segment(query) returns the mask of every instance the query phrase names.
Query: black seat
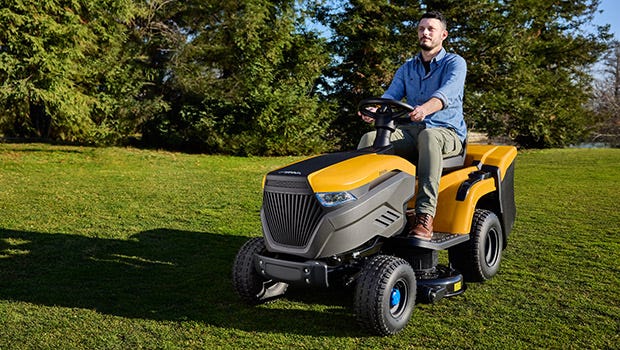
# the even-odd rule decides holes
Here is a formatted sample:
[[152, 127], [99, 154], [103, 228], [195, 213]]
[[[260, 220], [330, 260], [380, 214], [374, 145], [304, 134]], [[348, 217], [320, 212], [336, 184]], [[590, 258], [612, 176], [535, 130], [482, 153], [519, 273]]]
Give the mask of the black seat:
[[444, 157], [442, 161], [443, 173], [447, 173], [461, 168], [464, 166], [467, 153], [467, 142], [464, 142], [462, 151], [458, 154], [453, 156]]

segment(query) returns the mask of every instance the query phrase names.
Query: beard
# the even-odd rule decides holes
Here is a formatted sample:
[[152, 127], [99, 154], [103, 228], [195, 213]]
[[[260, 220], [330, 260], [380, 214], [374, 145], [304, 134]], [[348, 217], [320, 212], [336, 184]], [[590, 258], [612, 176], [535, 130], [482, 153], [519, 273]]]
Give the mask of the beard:
[[432, 45], [432, 40], [425, 41], [420, 40], [419, 43], [419, 47], [424, 51], [430, 51], [436, 46]]

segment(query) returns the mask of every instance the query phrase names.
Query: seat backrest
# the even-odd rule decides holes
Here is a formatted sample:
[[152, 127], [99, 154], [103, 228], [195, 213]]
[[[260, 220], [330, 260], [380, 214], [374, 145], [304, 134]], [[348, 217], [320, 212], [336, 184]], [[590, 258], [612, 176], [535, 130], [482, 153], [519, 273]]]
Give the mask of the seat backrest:
[[464, 141], [462, 150], [459, 154], [452, 156], [443, 158], [442, 163], [442, 172], [445, 173], [462, 168], [464, 165], [467, 153], [467, 143]]

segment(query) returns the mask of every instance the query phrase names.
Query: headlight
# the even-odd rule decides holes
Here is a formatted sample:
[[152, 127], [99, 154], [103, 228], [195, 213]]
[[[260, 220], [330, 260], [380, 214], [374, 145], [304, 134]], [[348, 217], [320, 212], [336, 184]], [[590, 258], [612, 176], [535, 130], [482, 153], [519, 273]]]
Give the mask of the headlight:
[[316, 196], [320, 203], [325, 207], [331, 207], [343, 204], [352, 201], [356, 200], [355, 196], [348, 192], [324, 192], [322, 193], [316, 193]]

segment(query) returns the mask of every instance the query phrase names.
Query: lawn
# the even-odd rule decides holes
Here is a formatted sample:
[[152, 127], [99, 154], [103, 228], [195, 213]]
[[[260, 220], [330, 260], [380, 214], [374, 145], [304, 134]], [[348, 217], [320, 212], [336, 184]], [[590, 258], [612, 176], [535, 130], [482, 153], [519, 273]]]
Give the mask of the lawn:
[[396, 336], [384, 338], [366, 335], [356, 325], [351, 309], [351, 297], [347, 291], [328, 290], [324, 291], [293, 290], [282, 300], [256, 307], [243, 306], [231, 290], [230, 271], [235, 254], [248, 237], [261, 235], [259, 215], [262, 175], [297, 158], [245, 158], [186, 154], [123, 148], [100, 148], [0, 143], [0, 349], [97, 349], [280, 348], [285, 349], [434, 348], [524, 349], [539, 348], [598, 349], [620, 347], [620, 149], [568, 149], [525, 151], [518, 154], [515, 183], [517, 218], [498, 276], [484, 284], [469, 284], [465, 294], [433, 304], [418, 304], [408, 327]]

